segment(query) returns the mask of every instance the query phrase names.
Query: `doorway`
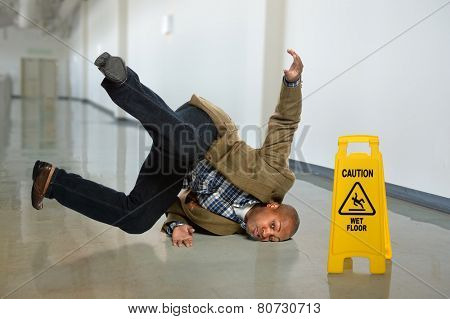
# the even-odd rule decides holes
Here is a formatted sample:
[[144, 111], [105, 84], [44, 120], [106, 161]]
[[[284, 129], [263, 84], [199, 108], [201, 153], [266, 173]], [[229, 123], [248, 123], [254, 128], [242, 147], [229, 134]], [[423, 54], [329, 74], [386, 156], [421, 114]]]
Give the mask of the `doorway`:
[[32, 58], [22, 58], [21, 63], [21, 85], [22, 105], [21, 109], [22, 123], [22, 148], [42, 149], [47, 148], [54, 148], [56, 143], [57, 95], [57, 60]]
[[57, 97], [57, 64], [56, 60], [48, 59], [22, 58], [21, 62], [22, 82], [22, 97], [27, 98], [40, 98], [46, 101], [54, 101]]

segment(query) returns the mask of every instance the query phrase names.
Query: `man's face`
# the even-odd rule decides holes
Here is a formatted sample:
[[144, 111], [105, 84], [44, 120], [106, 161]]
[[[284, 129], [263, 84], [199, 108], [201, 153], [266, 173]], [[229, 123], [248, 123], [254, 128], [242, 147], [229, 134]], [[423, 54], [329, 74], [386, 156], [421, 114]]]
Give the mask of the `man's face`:
[[260, 207], [248, 213], [246, 224], [247, 230], [247, 234], [255, 240], [262, 241], [283, 241], [288, 239], [292, 229], [292, 225], [288, 218], [284, 218], [282, 214], [277, 211], [279, 204], [275, 203], [269, 203], [264, 207]]

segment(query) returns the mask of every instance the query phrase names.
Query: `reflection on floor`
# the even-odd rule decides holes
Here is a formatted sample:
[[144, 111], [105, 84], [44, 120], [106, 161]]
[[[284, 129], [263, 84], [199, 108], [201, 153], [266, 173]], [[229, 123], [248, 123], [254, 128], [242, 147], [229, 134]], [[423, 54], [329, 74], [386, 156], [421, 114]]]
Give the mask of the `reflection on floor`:
[[450, 296], [450, 216], [398, 200], [389, 199], [391, 236], [394, 258], [385, 275], [369, 275], [367, 259], [346, 260], [346, 273], [339, 275], [327, 275], [326, 268], [331, 197], [329, 182], [309, 175], [297, 181], [285, 200], [299, 209], [302, 222], [300, 230], [293, 240], [282, 243], [261, 243], [250, 241], [240, 235], [219, 237], [196, 234], [193, 249], [173, 248], [168, 237], [158, 231], [163, 219], [150, 231], [138, 237], [90, 220], [61, 206], [55, 201], [46, 201], [44, 210], [36, 212], [30, 204], [31, 169], [36, 159], [47, 160], [84, 177], [125, 192], [132, 188], [141, 163], [149, 149], [150, 141], [142, 130], [133, 124], [118, 123], [109, 116], [90, 106], [68, 101], [59, 101], [54, 104], [15, 100], [8, 115], [1, 119], [0, 128], [0, 271], [0, 296], [9, 298], [271, 298], [441, 298]]

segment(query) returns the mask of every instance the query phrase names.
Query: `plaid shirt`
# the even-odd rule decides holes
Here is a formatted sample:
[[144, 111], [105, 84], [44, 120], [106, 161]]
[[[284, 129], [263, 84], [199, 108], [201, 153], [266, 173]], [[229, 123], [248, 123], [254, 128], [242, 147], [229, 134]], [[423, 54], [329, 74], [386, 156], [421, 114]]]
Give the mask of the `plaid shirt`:
[[243, 229], [247, 229], [245, 223], [235, 212], [233, 207], [243, 207], [261, 202], [253, 196], [243, 191], [231, 183], [220, 173], [216, 170], [203, 158], [185, 178], [183, 182], [183, 188], [190, 188], [196, 194], [199, 204], [204, 208], [214, 213], [239, 223]]

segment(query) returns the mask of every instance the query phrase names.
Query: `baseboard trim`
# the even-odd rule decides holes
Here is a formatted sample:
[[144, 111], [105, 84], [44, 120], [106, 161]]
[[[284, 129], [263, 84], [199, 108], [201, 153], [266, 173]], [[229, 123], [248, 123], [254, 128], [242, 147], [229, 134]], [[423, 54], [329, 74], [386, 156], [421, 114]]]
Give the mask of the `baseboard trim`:
[[87, 104], [106, 114], [115, 118], [115, 116], [114, 112], [102, 105], [94, 102], [88, 99], [76, 97], [64, 96], [59, 96], [58, 99], [61, 100], [66, 100], [80, 102], [86, 104]]
[[[102, 105], [85, 98], [74, 97], [66, 96], [58, 96], [58, 100], [69, 101], [73, 101], [80, 102], [84, 104], [87, 104], [93, 107], [107, 115], [111, 116], [112, 118], [120, 123], [128, 124], [132, 124], [134, 125], [139, 122], [137, 120], [123, 117], [116, 117], [114, 112]], [[22, 95], [11, 95], [12, 99], [22, 99]]]
[[[386, 183], [386, 191], [388, 196], [404, 200], [416, 204], [444, 212], [450, 214], [450, 199], [436, 195], [412, 189], [390, 183]], [[312, 174], [332, 180], [334, 179], [334, 170], [329, 168], [300, 161], [289, 159], [290, 168], [298, 175], [305, 174]]]
[[102, 105], [94, 102], [90, 100], [86, 99], [79, 99], [79, 101], [85, 104], [87, 104], [108, 115], [114, 118], [115, 118], [115, 113]]
[[79, 98], [71, 97], [63, 97], [64, 99], [81, 102], [82, 103], [87, 104], [110, 116], [120, 123], [131, 124], [135, 124], [139, 122], [137, 120], [123, 117], [117, 117], [114, 112], [100, 104], [94, 102], [88, 99]]

